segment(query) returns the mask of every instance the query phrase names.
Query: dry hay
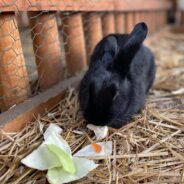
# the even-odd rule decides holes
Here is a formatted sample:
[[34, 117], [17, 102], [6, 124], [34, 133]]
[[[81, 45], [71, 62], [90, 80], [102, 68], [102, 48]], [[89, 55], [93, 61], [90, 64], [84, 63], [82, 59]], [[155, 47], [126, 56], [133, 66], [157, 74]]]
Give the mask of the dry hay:
[[[168, 33], [158, 42], [151, 46], [157, 57], [158, 71], [157, 78], [154, 89], [150, 95], [145, 108], [142, 113], [136, 116], [132, 122], [119, 130], [111, 129], [106, 140], [113, 140], [113, 154], [110, 158], [94, 160], [100, 164], [98, 168], [90, 173], [87, 177], [72, 183], [97, 183], [101, 184], [105, 183], [117, 183], [124, 184], [147, 183], [151, 184], [160, 183], [184, 183], [184, 94], [175, 94], [170, 93], [174, 90], [180, 89], [184, 83], [184, 68], [181, 67], [182, 61], [184, 64], [184, 56], [178, 49], [184, 39], [184, 35], [180, 35], [181, 39], [175, 35]], [[69, 89], [66, 95], [66, 98], [57, 105], [43, 117], [38, 118], [36, 122], [30, 123], [21, 131], [17, 133], [4, 133], [4, 138], [0, 143], [0, 184], [15, 184], [17, 183], [22, 184], [45, 183], [45, 172], [41, 172], [25, 167], [20, 164], [20, 160], [28, 154], [42, 142], [43, 138], [40, 132], [39, 122], [44, 123], [46, 129], [50, 123], [55, 123], [61, 126], [64, 130], [63, 136], [69, 143], [74, 153], [85, 145], [90, 143], [89, 137], [94, 140], [94, 134], [87, 129], [83, 119], [78, 111], [77, 92], [73, 89]]]

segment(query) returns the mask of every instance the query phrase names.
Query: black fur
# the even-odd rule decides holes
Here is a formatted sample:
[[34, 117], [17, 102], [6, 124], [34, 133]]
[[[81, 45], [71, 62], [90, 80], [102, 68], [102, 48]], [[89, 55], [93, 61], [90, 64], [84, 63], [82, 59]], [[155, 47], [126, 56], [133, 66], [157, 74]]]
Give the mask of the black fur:
[[150, 50], [142, 44], [147, 35], [148, 28], [145, 23], [138, 23], [130, 34], [111, 34], [102, 39], [97, 45], [91, 57], [89, 68], [81, 82], [80, 86], [79, 95], [80, 108], [85, 119], [90, 123], [97, 125], [106, 125], [115, 128], [119, 128], [126, 124], [137, 113], [144, 107], [146, 97], [148, 92], [154, 81], [156, 68], [155, 66], [154, 57]]

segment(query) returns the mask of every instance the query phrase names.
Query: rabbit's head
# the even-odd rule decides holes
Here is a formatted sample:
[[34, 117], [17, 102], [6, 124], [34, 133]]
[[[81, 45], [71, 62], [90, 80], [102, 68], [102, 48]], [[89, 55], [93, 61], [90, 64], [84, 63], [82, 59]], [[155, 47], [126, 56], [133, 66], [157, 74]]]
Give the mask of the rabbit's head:
[[118, 95], [119, 91], [119, 83], [118, 79], [111, 77], [113, 76], [108, 76], [108, 74], [103, 74], [106, 75], [106, 78], [98, 80], [98, 79], [90, 83], [89, 88], [88, 104], [84, 112], [84, 116], [88, 122], [98, 125], [104, 125], [108, 124], [109, 120], [111, 120], [113, 117], [114, 116], [113, 111], [113, 103], [116, 99]]

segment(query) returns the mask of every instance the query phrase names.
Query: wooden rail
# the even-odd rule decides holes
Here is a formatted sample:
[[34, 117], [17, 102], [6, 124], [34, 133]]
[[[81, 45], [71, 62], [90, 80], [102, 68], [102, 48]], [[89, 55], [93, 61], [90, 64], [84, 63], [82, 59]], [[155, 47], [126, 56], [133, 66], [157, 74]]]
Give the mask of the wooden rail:
[[[0, 110], [4, 111], [8, 109], [12, 106], [21, 102], [29, 98], [30, 90], [29, 81], [19, 33], [17, 23], [17, 11], [27, 11], [29, 23], [29, 28], [31, 32], [35, 57], [35, 61], [37, 68], [40, 88], [42, 91], [51, 87], [63, 79], [63, 63], [65, 63], [69, 74], [74, 75], [87, 68], [87, 61], [96, 44], [102, 37], [115, 32], [121, 33], [130, 32], [135, 24], [144, 20], [148, 25], [150, 34], [154, 33], [166, 25], [167, 11], [171, 5], [167, 0], [151, 0], [147, 1], [143, 0], [69, 0], [45, 0], [41, 1], [35, 0], [7, 0], [5, 1], [0, 1], [0, 9], [3, 13], [0, 13], [0, 54], [1, 58], [0, 69]], [[43, 94], [30, 101], [26, 101], [24, 105], [20, 104], [13, 110], [8, 111], [0, 115], [0, 122], [6, 131], [11, 131], [18, 130], [27, 122], [33, 120], [33, 116], [41, 115], [49, 108], [56, 103], [63, 97], [57, 87], [57, 96], [52, 102], [50, 95], [42, 99]], [[56, 16], [56, 12], [61, 22], [62, 35], [58, 30], [58, 22]], [[64, 45], [64, 53], [61, 51], [60, 42]], [[20, 16], [18, 16], [18, 23], [21, 23]], [[60, 60], [64, 54], [65, 61]], [[72, 84], [69, 80], [67, 84]], [[64, 83], [59, 83], [60, 87]], [[14, 30], [13, 35], [11, 30]], [[15, 113], [18, 108], [18, 113]], [[7, 115], [13, 113], [14, 115]]]
[[53, 87], [42, 93], [20, 104], [15, 108], [13, 108], [5, 112], [0, 115], [0, 129], [2, 129], [7, 132], [11, 132], [20, 130], [23, 127], [28, 123], [34, 120], [38, 115], [42, 115], [55, 106], [58, 102], [64, 98], [65, 94], [66, 91], [69, 85], [73, 87], [76, 87], [81, 79], [83, 75], [83, 73], [81, 73], [81, 74], [76, 77], [75, 77], [62, 81]]
[[145, 11], [158, 10], [162, 10], [171, 8], [171, 3], [165, 0], [151, 0], [147, 1], [143, 0], [94, 0], [44, 0], [40, 1], [36, 0], [7, 0], [5, 1], [0, 1], [0, 10], [3, 11], [39, 11], [43, 10], [58, 11], [107, 11]]

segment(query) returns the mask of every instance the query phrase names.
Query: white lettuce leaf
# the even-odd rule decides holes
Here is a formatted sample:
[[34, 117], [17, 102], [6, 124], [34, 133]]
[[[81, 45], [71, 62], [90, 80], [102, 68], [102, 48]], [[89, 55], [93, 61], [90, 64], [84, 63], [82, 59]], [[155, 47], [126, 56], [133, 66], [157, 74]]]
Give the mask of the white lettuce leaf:
[[61, 164], [59, 160], [53, 152], [48, 149], [48, 148], [46, 145], [52, 144], [50, 145], [55, 145], [57, 146], [68, 154], [70, 158], [72, 158], [71, 154], [71, 150], [68, 144], [59, 134], [61, 131], [59, 127], [57, 128], [51, 124], [46, 131], [47, 133], [46, 137], [45, 135], [46, 140], [36, 149], [30, 154], [20, 161], [24, 164], [29, 167], [40, 170], [46, 170], [52, 168], [61, 166]]
[[44, 133], [44, 140], [47, 140], [48, 136], [50, 136], [50, 134], [54, 133], [60, 135], [63, 131], [58, 125], [51, 123]]
[[47, 178], [50, 184], [61, 184], [66, 183], [80, 179], [84, 177], [91, 171], [97, 167], [98, 165], [94, 163], [94, 161], [83, 158], [81, 158], [73, 157], [73, 160], [76, 167], [76, 172], [75, 174], [71, 174], [67, 172], [62, 168], [61, 167], [57, 168], [49, 169], [47, 174]]
[[80, 150], [76, 153], [73, 155], [76, 157], [104, 157], [108, 156], [112, 154], [112, 141], [109, 141], [105, 142], [97, 142], [96, 144], [100, 145], [101, 147], [101, 151], [98, 153], [93, 149], [92, 144], [86, 146]]
[[61, 165], [57, 158], [47, 147], [45, 143], [42, 143], [41, 145], [30, 154], [20, 161], [23, 163], [23, 164], [31, 168], [33, 168], [39, 170], [46, 170], [52, 168], [57, 167]]

